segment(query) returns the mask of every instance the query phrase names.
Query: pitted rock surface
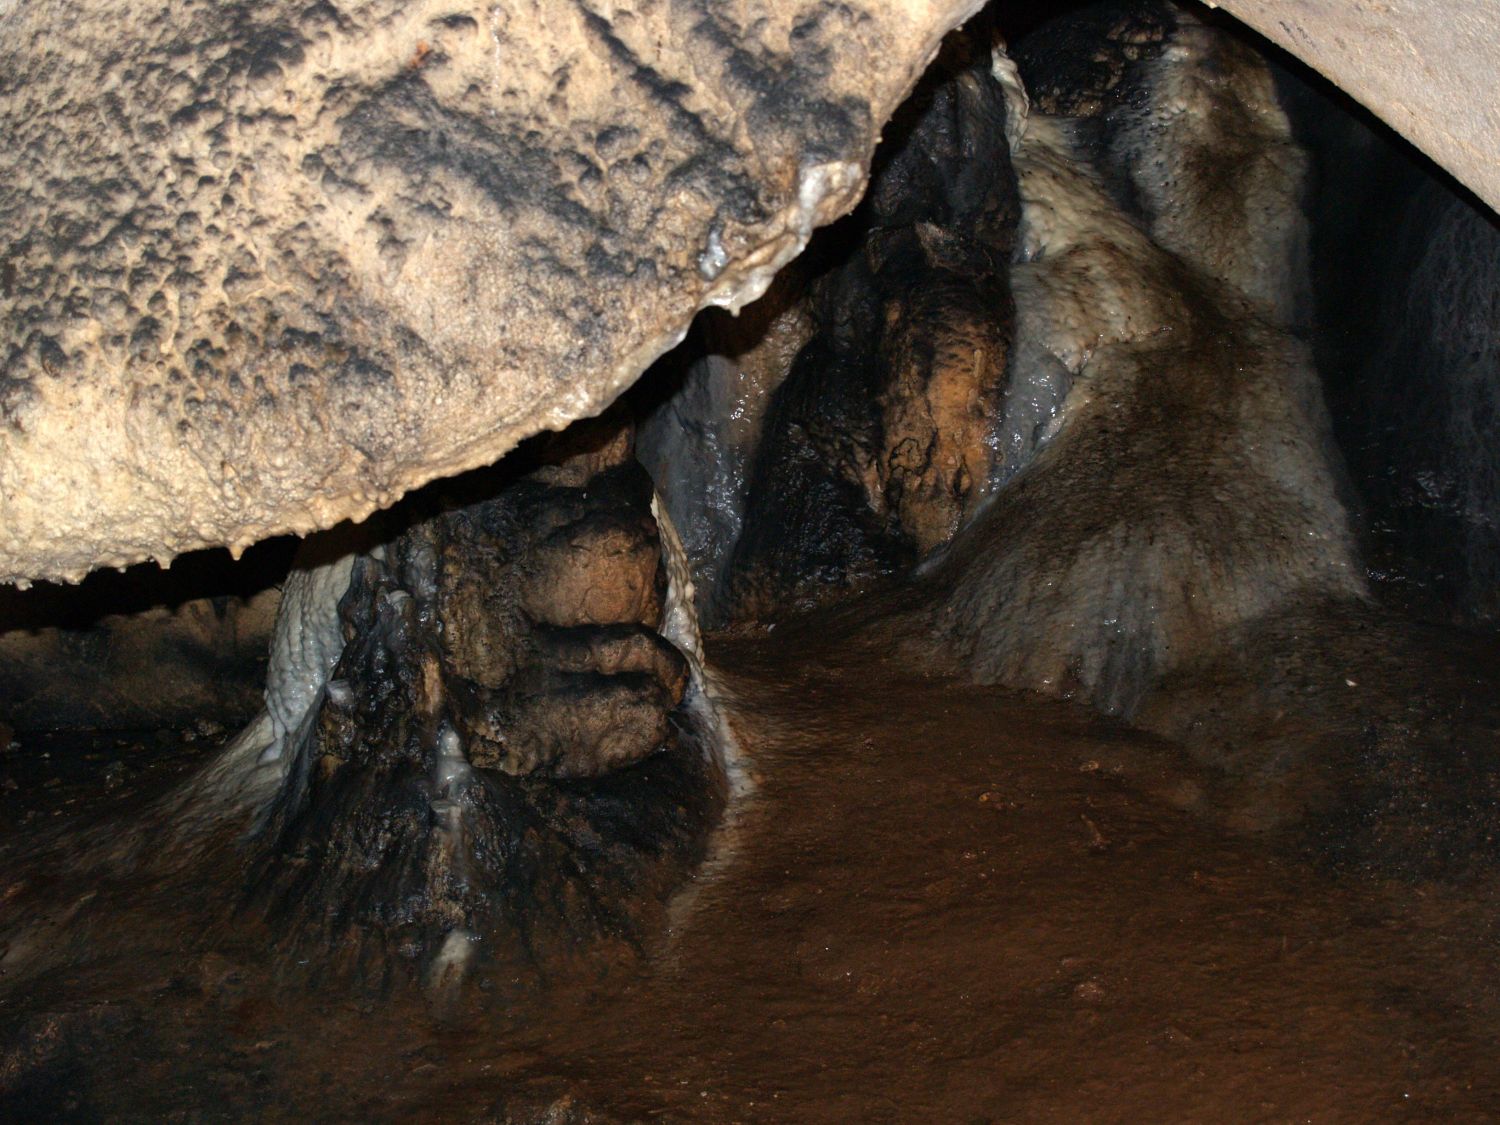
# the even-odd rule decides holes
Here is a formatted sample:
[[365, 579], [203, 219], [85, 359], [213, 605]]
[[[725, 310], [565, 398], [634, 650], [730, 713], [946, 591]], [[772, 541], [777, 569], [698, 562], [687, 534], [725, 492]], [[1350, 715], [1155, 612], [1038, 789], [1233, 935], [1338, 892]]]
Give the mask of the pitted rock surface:
[[753, 300], [814, 229], [854, 205], [882, 124], [930, 59], [942, 34], [976, 7], [972, 0], [699, 2], [235, 2], [146, 7], [121, 0], [0, 5], [0, 333], [0, 579], [77, 578], [88, 570], [360, 518], [426, 481], [494, 461], [525, 436], [600, 410], [680, 335], [697, 308]]

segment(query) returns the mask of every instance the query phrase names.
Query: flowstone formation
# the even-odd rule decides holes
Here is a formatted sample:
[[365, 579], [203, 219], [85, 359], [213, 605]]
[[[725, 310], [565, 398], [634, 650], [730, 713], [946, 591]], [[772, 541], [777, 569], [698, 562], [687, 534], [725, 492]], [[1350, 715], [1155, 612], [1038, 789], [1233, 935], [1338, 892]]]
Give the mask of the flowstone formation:
[[[978, 20], [956, 36], [892, 128], [860, 209], [816, 238], [759, 321], [770, 326], [761, 347], [724, 348], [689, 370], [649, 423], [669, 507], [710, 534], [689, 537], [714, 585], [709, 612], [737, 624], [774, 624], [789, 613], [845, 599], [861, 586], [887, 589], [850, 612], [886, 617], [891, 644], [915, 661], [938, 661], [975, 680], [1070, 698], [1169, 736], [1188, 751], [1164, 797], [1242, 829], [1298, 826], [1305, 844], [1340, 863], [1419, 873], [1463, 870], [1473, 856], [1493, 856], [1500, 773], [1488, 748], [1500, 723], [1489, 673], [1463, 656], [1474, 644], [1425, 632], [1375, 603], [1361, 561], [1355, 497], [1333, 434], [1313, 353], [1306, 151], [1298, 142], [1271, 67], [1256, 46], [1215, 17], [1164, 3], [1128, 1], [1091, 5], [1034, 29], [1008, 57]], [[1390, 424], [1380, 435], [1412, 457], [1441, 457], [1465, 503], [1466, 535], [1444, 535], [1471, 573], [1493, 566], [1482, 519], [1492, 477], [1472, 433], [1489, 395], [1482, 308], [1491, 264], [1483, 238], [1470, 238], [1472, 268], [1441, 285], [1421, 270], [1412, 308], [1448, 300], [1450, 317], [1390, 317], [1375, 357], [1431, 355], [1431, 361], [1360, 381], [1370, 405], [1463, 437], [1426, 444]], [[684, 446], [658, 430], [717, 436], [708, 389], [738, 355], [746, 387], [769, 388], [749, 436], [736, 431], [734, 460], [747, 467], [741, 489], [704, 489], [658, 452]], [[771, 344], [800, 346], [781, 380], [761, 371]], [[1430, 691], [1401, 687], [1436, 661], [1447, 670]], [[1437, 223], [1425, 260], [1434, 261], [1451, 228]], [[1416, 389], [1423, 407], [1383, 389], [1390, 381]], [[1477, 404], [1480, 415], [1459, 421], [1449, 402]], [[1429, 394], [1418, 367], [1441, 381]], [[1457, 344], [1471, 361], [1458, 375]]]
[[[1461, 825], [1500, 789], [1489, 757], [1469, 769], [1469, 720], [1405, 730], [1391, 690], [1367, 705], [1342, 663], [1378, 668], [1371, 637], [1414, 668], [1424, 653], [1372, 609], [1309, 345], [1303, 154], [1260, 54], [1213, 22], [1158, 3], [1099, 4], [1036, 31], [1010, 57], [987, 19], [956, 33], [893, 122], [857, 210], [819, 235], [744, 322], [705, 317], [689, 347], [615, 410], [492, 460], [521, 437], [602, 407], [682, 329], [692, 308], [750, 300], [821, 223], [855, 202], [886, 87], [855, 64], [897, 43], [928, 44], [919, 14], [830, 7], [739, 21], [736, 10], [555, 8], [464, 12], [374, 4], [356, 9], [215, 6], [176, 24], [125, 37], [100, 92], [56, 102], [65, 130], [35, 133], [56, 61], [40, 55], [0, 82], [44, 167], [64, 169], [44, 199], [27, 179], [0, 181], [0, 204], [21, 230], [0, 277], [17, 343], [4, 357], [0, 571], [43, 575], [362, 513], [427, 478], [478, 464], [355, 529], [312, 539], [283, 587], [261, 712], [207, 769], [127, 826], [60, 849], [59, 869], [121, 904], [137, 884], [220, 887], [209, 911], [262, 923], [284, 966], [432, 986], [564, 961], [579, 948], [650, 943], [672, 892], [705, 854], [734, 778], [709, 700], [695, 609], [718, 624], [767, 624], [888, 579], [898, 597], [872, 603], [917, 662], [1084, 702], [1181, 740], [1214, 768], [1286, 795], [1236, 817], [1250, 827], [1305, 814], [1313, 797], [1390, 841], [1426, 832], [1408, 780], [1437, 777]], [[68, 962], [67, 934], [103, 908], [42, 909], [23, 883], [0, 940], [0, 965], [14, 982]], [[1220, 813], [1228, 803], [1186, 782], [1171, 799]], [[134, 17], [110, 6], [77, 46]], [[107, 203], [113, 226], [94, 242], [78, 232]], [[547, 49], [506, 70], [528, 41]]]
[[265, 709], [197, 775], [124, 822], [53, 842], [38, 867], [91, 889], [68, 908], [49, 899], [51, 881], [25, 878], [9, 889], [17, 909], [0, 928], [0, 967], [16, 983], [92, 950], [100, 932], [150, 930], [137, 900], [199, 898], [189, 946], [213, 948], [216, 928], [235, 918], [266, 930], [288, 975], [385, 988], [407, 982], [448, 997], [476, 981], [532, 979], [584, 958], [637, 953], [660, 932], [669, 897], [704, 854], [729, 788], [728, 768], [706, 687], [685, 562], [670, 526], [656, 518], [653, 484], [634, 457], [632, 420], [620, 410], [524, 445], [499, 465], [424, 489], [370, 527], [310, 541], [284, 585], [266, 680]]
[[[10, 137], [0, 167], [0, 580], [77, 579], [89, 570], [359, 520], [424, 483], [493, 464], [525, 438], [599, 412], [684, 332], [697, 309], [753, 301], [813, 233], [857, 202], [882, 125], [973, 2], [727, 4], [202, 3], [150, 12], [118, 0], [0, 7], [0, 114]], [[632, 459], [629, 422], [614, 418], [604, 445], [537, 460], [536, 449], [484, 478], [500, 492], [468, 495], [459, 512], [406, 510], [314, 542], [283, 585], [262, 713], [196, 778], [124, 828], [73, 847], [63, 864], [80, 877], [174, 880], [193, 870], [240, 871], [250, 904], [276, 918], [287, 949], [338, 955], [363, 975], [388, 974], [401, 959], [431, 981], [465, 965], [470, 942], [500, 960], [549, 938], [634, 937], [699, 852], [722, 796], [721, 763], [694, 707], [703, 687], [686, 564], [655, 520], [650, 482]], [[4, 949], [8, 970], [47, 964], [55, 913]]]
[[285, 748], [284, 780], [253, 848], [266, 851], [249, 882], [291, 952], [379, 979], [406, 962], [432, 986], [458, 980], [475, 957], [523, 966], [601, 940], [644, 941], [670, 892], [700, 854], [723, 797], [723, 779], [702, 708], [682, 710], [691, 658], [665, 637], [670, 586], [648, 478], [635, 461], [628, 418], [610, 416], [514, 456], [497, 469], [423, 495], [416, 523], [387, 545], [356, 560], [338, 611], [344, 645], [321, 692]]
[[[722, 575], [718, 611], [731, 620], [763, 620], [841, 597], [864, 583], [922, 572], [921, 597], [933, 608], [914, 630], [937, 633], [976, 679], [1068, 695], [1127, 717], [1162, 677], [1239, 625], [1298, 602], [1360, 600], [1365, 594], [1317, 373], [1298, 330], [1309, 314], [1305, 220], [1299, 209], [1305, 165], [1263, 59], [1239, 39], [1165, 4], [1097, 5], [1033, 33], [1011, 63], [982, 20], [958, 34], [893, 125], [861, 207], [817, 238], [797, 269], [805, 281], [780, 301], [805, 308], [809, 337], [769, 401], [745, 491], [742, 526]], [[687, 505], [670, 473], [663, 486], [675, 511]]]
[[797, 357], [772, 402], [750, 483], [743, 534], [729, 567], [727, 599], [735, 616], [762, 616], [783, 608], [804, 607], [872, 576], [899, 573], [947, 542], [990, 491], [996, 469], [999, 426], [1013, 326], [1008, 271], [1019, 204], [1007, 154], [1007, 96], [992, 64], [987, 23], [978, 21], [950, 40], [939, 60], [892, 123], [864, 203], [817, 248], [833, 260], [803, 266], [818, 271], [809, 298], [818, 331]]
[[1213, 648], [1235, 626], [1292, 605], [1363, 598], [1364, 584], [1339, 486], [1329, 426], [1309, 348], [1291, 331], [1306, 309], [1305, 222], [1298, 207], [1305, 165], [1263, 60], [1235, 38], [1165, 6], [1135, 4], [1096, 9], [1037, 33], [1017, 59], [1038, 95], [1016, 158], [1023, 201], [1019, 262], [1013, 270], [1022, 358], [1011, 378], [1025, 380], [1027, 363], [1055, 372], [1060, 393], [1049, 438], [933, 575], [943, 594], [935, 621], [980, 678], [1076, 696], [1108, 711], [1129, 715], [1163, 674]]

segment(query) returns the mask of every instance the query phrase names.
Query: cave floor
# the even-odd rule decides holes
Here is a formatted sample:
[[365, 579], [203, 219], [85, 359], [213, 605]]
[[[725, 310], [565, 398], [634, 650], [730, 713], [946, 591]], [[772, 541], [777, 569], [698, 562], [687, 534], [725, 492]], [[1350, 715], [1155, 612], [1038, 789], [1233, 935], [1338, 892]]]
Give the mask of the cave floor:
[[1438, 1120], [1500, 1119], [1500, 945], [1494, 940], [1500, 907], [1493, 890], [1333, 877], [1305, 863], [1285, 840], [1232, 835], [1177, 810], [1112, 765], [1172, 773], [1171, 748], [1065, 705], [954, 683], [864, 641], [787, 627], [761, 638], [722, 638], [712, 647], [754, 782], [709, 865], [676, 905], [674, 931], [640, 966], [624, 967], [443, 1018], [408, 1001], [300, 992], [270, 985], [249, 942], [206, 955], [190, 947], [114, 959], [0, 1004], [0, 1106], [8, 1119], [844, 1122]]

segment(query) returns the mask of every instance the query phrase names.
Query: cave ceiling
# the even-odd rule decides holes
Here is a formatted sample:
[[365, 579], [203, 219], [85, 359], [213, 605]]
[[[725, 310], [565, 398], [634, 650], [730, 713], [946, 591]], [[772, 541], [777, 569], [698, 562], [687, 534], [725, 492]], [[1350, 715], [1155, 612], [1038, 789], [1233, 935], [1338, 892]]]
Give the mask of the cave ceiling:
[[0, 153], [0, 580], [77, 579], [90, 570], [357, 520], [429, 480], [495, 461], [522, 438], [599, 411], [680, 337], [697, 309], [752, 301], [812, 232], [856, 203], [882, 124], [922, 72], [944, 34], [978, 7], [974, 0], [615, 3], [604, 0], [528, 2], [202, 3], [152, 7], [121, 0], [0, 5], [0, 111], [10, 141]]
[[[857, 202], [882, 125], [975, 0], [734, 0], [525, 2], [199, 3], [153, 7], [117, 0], [0, 4], [0, 319], [0, 580], [76, 579], [91, 570], [356, 521], [428, 481], [494, 461], [528, 435], [598, 412], [679, 339], [697, 309], [750, 302], [817, 228]], [[1495, 203], [1494, 105], [1482, 94], [1499, 18], [1487, 3], [1370, 5], [1233, 0], [1223, 7], [1316, 65]]]

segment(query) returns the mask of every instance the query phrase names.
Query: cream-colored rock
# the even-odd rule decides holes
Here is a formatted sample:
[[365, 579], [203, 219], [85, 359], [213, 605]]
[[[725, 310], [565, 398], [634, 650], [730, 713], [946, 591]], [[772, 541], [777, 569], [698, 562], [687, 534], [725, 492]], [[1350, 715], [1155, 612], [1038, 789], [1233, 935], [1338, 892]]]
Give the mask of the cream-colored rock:
[[426, 481], [496, 460], [523, 437], [600, 410], [681, 335], [697, 308], [752, 301], [818, 226], [854, 205], [881, 125], [973, 0], [743, 0], [670, 5], [614, 0], [227, 2], [148, 7], [125, 0], [41, 0], [0, 11], [0, 461], [0, 580], [74, 579], [93, 569], [358, 519]]
[[1373, 111], [1482, 198], [1493, 209], [1500, 210], [1500, 160], [1495, 148], [1500, 137], [1500, 106], [1495, 97], [1495, 75], [1500, 62], [1500, 7], [1491, 0], [1383, 0], [1377, 3], [1352, 3], [1347, 0], [1209, 0], [1305, 61]]

